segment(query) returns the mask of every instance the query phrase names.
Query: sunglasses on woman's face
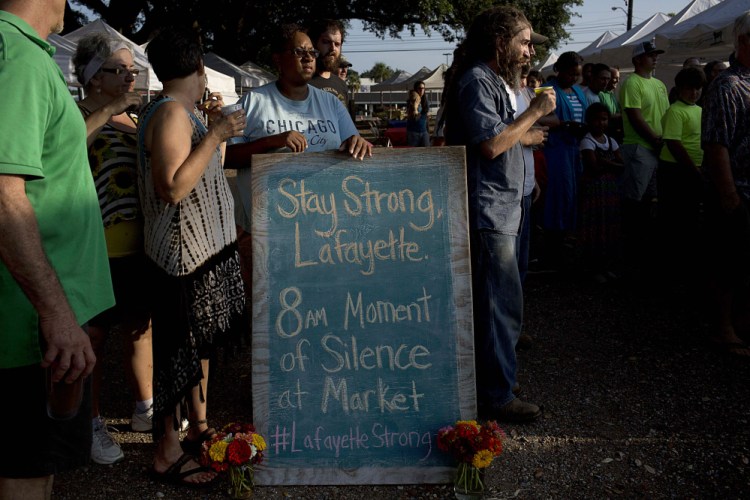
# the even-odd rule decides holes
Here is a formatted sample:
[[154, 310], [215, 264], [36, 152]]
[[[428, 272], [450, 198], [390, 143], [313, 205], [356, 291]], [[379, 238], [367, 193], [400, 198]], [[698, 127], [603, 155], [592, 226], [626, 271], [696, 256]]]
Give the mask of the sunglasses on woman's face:
[[296, 56], [298, 59], [302, 59], [303, 57], [308, 56], [315, 59], [320, 55], [320, 51], [313, 49], [306, 49], [299, 47], [290, 50], [292, 54]]
[[137, 77], [141, 71], [138, 69], [130, 69], [119, 67], [115, 68], [100, 68], [100, 71], [103, 72], [114, 74], [119, 77], [119, 76], [123, 76], [129, 74], [133, 77]]

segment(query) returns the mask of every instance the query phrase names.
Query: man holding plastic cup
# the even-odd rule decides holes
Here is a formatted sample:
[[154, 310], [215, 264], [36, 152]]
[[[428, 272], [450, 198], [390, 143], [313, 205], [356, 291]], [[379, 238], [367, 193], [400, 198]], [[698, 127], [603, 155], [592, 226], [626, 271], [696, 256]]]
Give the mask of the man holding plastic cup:
[[[52, 57], [54, 50], [46, 40], [49, 34], [61, 32], [66, 0], [0, 0], [0, 86], [11, 95], [26, 97], [4, 102], [5, 120], [0, 121], [0, 376], [7, 406], [0, 416], [0, 424], [7, 431], [0, 456], [0, 498], [50, 499], [54, 474], [89, 463], [92, 435], [88, 379], [83, 387], [82, 402], [77, 412], [73, 408], [52, 404], [48, 416], [45, 370], [49, 369], [50, 382], [65, 389], [51, 395], [67, 391], [91, 374], [96, 360], [88, 336], [82, 327], [90, 318], [114, 305], [101, 216], [87, 157], [85, 124]], [[53, 419], [55, 409], [65, 410], [70, 419], [62, 421]]]

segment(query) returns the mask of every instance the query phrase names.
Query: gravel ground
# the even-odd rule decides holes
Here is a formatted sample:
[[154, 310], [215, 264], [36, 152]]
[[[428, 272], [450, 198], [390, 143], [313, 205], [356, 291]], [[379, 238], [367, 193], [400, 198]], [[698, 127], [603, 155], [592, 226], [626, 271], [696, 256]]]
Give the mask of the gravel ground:
[[[526, 331], [536, 339], [532, 348], [519, 354], [522, 398], [545, 405], [544, 418], [529, 426], [502, 425], [509, 436], [504, 453], [487, 472], [488, 498], [651, 498], [750, 498], [750, 393], [747, 388], [750, 363], [709, 350], [704, 340], [709, 329], [699, 306], [703, 292], [676, 285], [635, 288], [594, 285], [557, 274], [529, 275], [526, 294]], [[127, 457], [124, 462], [111, 466], [92, 466], [56, 477], [53, 499], [85, 499], [227, 498], [221, 488], [200, 493], [155, 483], [145, 475], [154, 451], [149, 435], [129, 432], [128, 421], [132, 410], [122, 372], [120, 350], [113, 344], [109, 357], [103, 408]], [[256, 499], [368, 499], [377, 497], [395, 499], [452, 499], [452, 489], [447, 485], [405, 485], [401, 486], [331, 486], [257, 487]], [[212, 372], [209, 413], [213, 425], [249, 418], [249, 353], [245, 353], [236, 361]]]

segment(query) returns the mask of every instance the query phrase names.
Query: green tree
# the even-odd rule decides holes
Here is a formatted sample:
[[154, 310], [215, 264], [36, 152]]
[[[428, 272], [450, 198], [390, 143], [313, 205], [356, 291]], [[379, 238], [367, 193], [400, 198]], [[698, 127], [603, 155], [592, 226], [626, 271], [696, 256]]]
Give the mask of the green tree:
[[361, 76], [365, 78], [370, 78], [375, 81], [379, 83], [390, 78], [394, 74], [394, 70], [384, 62], [376, 62], [370, 70], [363, 72]]
[[[202, 33], [206, 50], [211, 50], [238, 64], [249, 60], [269, 66], [268, 40], [281, 23], [294, 22], [304, 25], [313, 18], [356, 19], [362, 20], [366, 29], [382, 37], [397, 36], [400, 31], [407, 29], [414, 33], [420, 28], [427, 34], [435, 33], [448, 41], [457, 41], [478, 12], [491, 5], [510, 4], [517, 6], [527, 14], [535, 30], [548, 36], [553, 47], [570, 38], [564, 28], [575, 14], [572, 8], [582, 5], [583, 0], [414, 0], [407, 2], [400, 0], [334, 0], [330, 2], [301, 2], [293, 0], [179, 0], [72, 0], [68, 3], [82, 12], [92, 12], [95, 18], [101, 18], [124, 35], [140, 44], [145, 43], [156, 29], [169, 24], [196, 28]], [[80, 21], [68, 10], [66, 31], [78, 28]], [[540, 48], [540, 58], [545, 48]]]
[[357, 71], [350, 69], [348, 70], [346, 84], [347, 82], [347, 87], [355, 92], [359, 91], [361, 87], [360, 75]]

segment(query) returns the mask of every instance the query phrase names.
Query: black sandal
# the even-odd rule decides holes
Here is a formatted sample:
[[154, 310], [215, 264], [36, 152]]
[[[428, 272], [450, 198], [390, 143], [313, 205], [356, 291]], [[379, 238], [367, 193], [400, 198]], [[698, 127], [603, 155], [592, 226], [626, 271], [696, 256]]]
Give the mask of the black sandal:
[[214, 478], [209, 481], [203, 482], [192, 482], [184, 480], [188, 477], [198, 473], [207, 472], [211, 472], [210, 468], [202, 466], [192, 468], [182, 472], [181, 469], [185, 464], [195, 458], [185, 452], [180, 458], [163, 472], [157, 472], [152, 465], [149, 473], [150, 477], [158, 482], [197, 489], [202, 489], [212, 487], [218, 478], [218, 473]]
[[[207, 441], [213, 438], [217, 433], [216, 429], [209, 427], [200, 433], [197, 439], [188, 439], [187, 437], [181, 442], [181, 446], [184, 452], [191, 454], [195, 456], [200, 456], [202, 449], [202, 444]], [[207, 423], [207, 420], [203, 419], [195, 422], [191, 422], [191, 426], [195, 426]]]

